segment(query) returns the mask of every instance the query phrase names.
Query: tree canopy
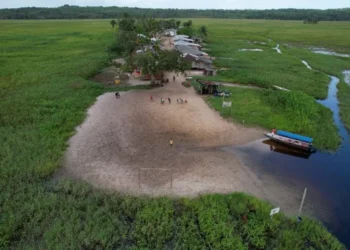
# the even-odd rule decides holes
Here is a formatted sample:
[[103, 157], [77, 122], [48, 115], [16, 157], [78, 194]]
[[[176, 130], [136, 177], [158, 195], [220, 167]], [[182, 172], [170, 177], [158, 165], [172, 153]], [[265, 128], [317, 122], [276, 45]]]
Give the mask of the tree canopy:
[[174, 20], [157, 20], [153, 18], [144, 18], [136, 20], [126, 15], [118, 22], [119, 27], [117, 33], [117, 47], [120, 51], [119, 52], [124, 54], [126, 58], [126, 64], [123, 69], [126, 71], [131, 71], [137, 68], [141, 70], [144, 75], [151, 75], [151, 83], [153, 84], [155, 79], [155, 75], [160, 74], [164, 71], [169, 71], [182, 72], [189, 67], [188, 63], [184, 60], [180, 53], [176, 51], [167, 51], [162, 48], [159, 38], [164, 29], [177, 26], [177, 22]]
[[124, 17], [124, 13], [136, 18], [146, 17], [163, 18], [194, 18], [198, 17], [215, 18], [253, 19], [291, 20], [308, 20], [310, 17], [315, 20], [324, 21], [350, 21], [350, 8], [321, 10], [313, 9], [279, 9], [257, 10], [231, 10], [209, 9], [205, 10], [193, 9], [153, 9], [139, 8], [117, 7], [84, 7], [66, 5], [56, 8], [39, 8], [33, 7], [13, 9], [0, 9], [0, 19], [85, 19], [106, 18], [111, 19]]

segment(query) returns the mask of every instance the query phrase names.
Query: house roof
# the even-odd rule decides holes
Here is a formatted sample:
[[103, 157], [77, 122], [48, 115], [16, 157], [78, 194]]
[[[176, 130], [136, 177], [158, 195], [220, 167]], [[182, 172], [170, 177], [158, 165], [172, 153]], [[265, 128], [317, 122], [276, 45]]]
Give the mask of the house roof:
[[201, 45], [193, 43], [189, 43], [184, 41], [179, 40], [181, 41], [174, 42], [174, 45], [177, 46], [182, 46], [180, 45], [185, 46], [190, 46], [197, 47], [201, 47]]
[[183, 57], [188, 60], [193, 61], [201, 61], [208, 64], [212, 64], [212, 61], [209, 59], [201, 56], [193, 55], [195, 54], [186, 53], [182, 55], [184, 56]]
[[218, 86], [219, 84], [215, 82], [209, 81], [205, 81], [198, 79], [197, 78], [197, 82], [201, 84], [202, 85], [207, 85]]
[[205, 55], [204, 53], [196, 48], [191, 47], [187, 46], [180, 45], [176, 46], [176, 48], [179, 52], [183, 54], [188, 53], [196, 55]]
[[192, 39], [181, 37], [179, 38], [174, 38], [175, 43], [177, 41], [194, 42], [194, 40]]
[[189, 36], [185, 35], [178, 35], [174, 37], [174, 39], [181, 38], [189, 38]]

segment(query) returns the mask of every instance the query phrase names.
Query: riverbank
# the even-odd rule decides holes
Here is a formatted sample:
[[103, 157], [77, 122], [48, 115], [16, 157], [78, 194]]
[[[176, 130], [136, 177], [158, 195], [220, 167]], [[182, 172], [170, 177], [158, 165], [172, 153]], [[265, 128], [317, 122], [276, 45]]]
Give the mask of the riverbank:
[[[234, 156], [218, 152], [215, 148], [224, 145], [239, 145], [261, 138], [263, 131], [259, 129], [245, 127], [225, 121], [217, 113], [210, 109], [202, 99], [194, 90], [185, 88], [181, 84], [185, 77], [180, 75], [175, 82], [169, 83], [164, 87], [151, 90], [121, 93], [121, 98], [117, 100], [112, 92], [101, 96], [88, 112], [88, 118], [77, 130], [77, 134], [71, 138], [61, 175], [67, 178], [72, 177], [87, 181], [99, 187], [103, 187], [126, 192], [131, 194], [172, 195], [179, 196], [183, 195], [192, 196], [204, 193], [242, 191], [257, 193], [260, 191], [254, 186], [255, 181], [251, 179], [241, 168]], [[165, 105], [160, 103], [161, 98], [166, 100]], [[165, 76], [171, 79], [173, 75], [169, 73]], [[188, 103], [177, 102], [180, 98]], [[168, 145], [170, 140], [174, 142], [173, 146]]]
[[337, 86], [339, 90], [337, 94], [339, 100], [340, 114], [341, 118], [344, 123], [345, 127], [350, 131], [350, 85], [345, 82], [346, 76], [342, 73], [349, 68], [350, 62], [350, 58], [346, 57], [340, 57], [329, 55], [317, 54], [305, 49], [293, 47], [289, 47], [288, 49], [290, 53], [296, 56], [305, 60], [311, 65], [313, 69], [321, 71], [330, 75], [336, 76], [341, 80]]
[[[104, 20], [83, 21], [52, 20], [48, 21], [6, 21], [6, 29], [0, 29], [4, 39], [3, 64], [0, 81], [1, 86], [0, 133], [0, 176], [0, 208], [1, 212], [0, 235], [0, 248], [22, 249], [27, 248], [37, 249], [72, 248], [139, 248], [150, 246], [154, 249], [172, 248], [189, 246], [226, 248], [235, 246], [244, 248], [248, 246], [281, 248], [299, 246], [309, 244], [317, 248], [342, 249], [342, 245], [321, 226], [315, 222], [296, 223], [293, 219], [289, 219], [280, 214], [271, 223], [268, 213], [271, 207], [259, 200], [236, 194], [201, 196], [195, 199], [146, 198], [121, 195], [113, 191], [100, 190], [80, 181], [58, 181], [51, 178], [61, 165], [61, 161], [69, 138], [75, 133], [73, 129], [84, 121], [88, 107], [95, 102], [96, 98], [108, 90], [99, 84], [86, 80], [105, 66], [108, 56], [107, 52], [115, 37], [108, 22]], [[141, 135], [134, 144], [143, 143]], [[139, 120], [139, 124], [126, 124], [136, 127], [143, 123]], [[106, 153], [97, 149], [98, 153], [102, 155]], [[23, 33], [28, 38], [23, 40]], [[214, 163], [213, 172], [217, 168]], [[200, 156], [206, 156], [204, 151]], [[229, 165], [230, 161], [222, 163]], [[182, 166], [187, 167], [186, 161]], [[113, 150], [112, 155], [118, 152]]]
[[320, 150], [327, 150], [331, 151], [337, 149], [340, 144], [340, 138], [332, 118], [332, 112], [328, 109], [318, 104], [313, 98], [301, 93], [295, 92], [267, 90], [240, 89], [224, 86], [223, 89], [231, 93], [231, 97], [226, 97], [224, 101], [232, 101], [232, 108], [222, 108], [222, 98], [214, 97], [208, 97], [207, 100], [210, 105], [228, 119], [250, 126], [259, 125], [269, 130], [275, 127], [279, 129], [290, 131], [309, 136], [314, 138], [314, 145]]

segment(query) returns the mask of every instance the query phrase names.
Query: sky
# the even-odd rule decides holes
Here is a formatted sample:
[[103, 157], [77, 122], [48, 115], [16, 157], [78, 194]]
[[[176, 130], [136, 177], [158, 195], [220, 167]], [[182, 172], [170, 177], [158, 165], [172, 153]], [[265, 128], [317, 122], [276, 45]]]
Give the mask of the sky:
[[109, 6], [151, 8], [176, 8], [187, 9], [191, 8], [198, 9], [265, 9], [288, 8], [311, 8], [316, 9], [339, 8], [343, 8], [350, 7], [350, 0], [270, 0], [191, 0], [193, 1], [185, 0], [107, 0], [0, 0], [0, 8], [37, 7], [57, 7], [65, 4], [83, 6]]

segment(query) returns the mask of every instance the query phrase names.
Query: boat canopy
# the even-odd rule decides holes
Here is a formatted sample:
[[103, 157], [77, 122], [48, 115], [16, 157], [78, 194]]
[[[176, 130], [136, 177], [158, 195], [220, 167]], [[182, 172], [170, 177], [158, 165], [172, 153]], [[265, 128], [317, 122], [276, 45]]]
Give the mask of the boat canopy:
[[308, 137], [292, 133], [280, 130], [278, 130], [277, 132], [277, 136], [278, 135], [286, 137], [293, 139], [302, 141], [307, 143], [311, 143], [313, 140], [313, 138]]

